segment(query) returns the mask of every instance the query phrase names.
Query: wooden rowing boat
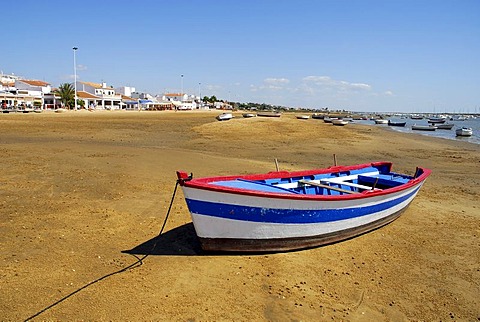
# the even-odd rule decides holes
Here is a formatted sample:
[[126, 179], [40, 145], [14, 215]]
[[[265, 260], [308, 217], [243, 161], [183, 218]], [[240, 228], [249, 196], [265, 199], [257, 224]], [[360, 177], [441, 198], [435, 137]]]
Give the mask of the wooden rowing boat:
[[177, 171], [178, 181], [182, 188], [193, 223], [203, 249], [207, 251], [253, 251], [258, 252], [291, 250], [318, 246], [347, 239], [380, 227], [396, 219], [412, 201], [429, 175], [431, 170], [423, 168], [417, 168], [414, 175], [401, 174], [391, 171], [392, 164], [386, 161], [349, 166], [335, 166], [330, 168], [295, 172], [272, 172], [264, 174], [218, 177], [196, 178], [182, 171]]

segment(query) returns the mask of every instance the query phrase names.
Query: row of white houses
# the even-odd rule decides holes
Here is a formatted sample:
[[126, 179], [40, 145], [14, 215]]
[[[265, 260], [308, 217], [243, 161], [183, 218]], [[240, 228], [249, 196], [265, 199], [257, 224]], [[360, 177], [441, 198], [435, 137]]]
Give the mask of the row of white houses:
[[[92, 109], [137, 109], [160, 110], [174, 109], [183, 110], [206, 109], [210, 107], [203, 104], [199, 97], [191, 96], [184, 93], [166, 93], [160, 96], [152, 96], [146, 93], [142, 93], [136, 92], [134, 87], [120, 87], [115, 89], [105, 83], [99, 83], [76, 81], [76, 86], [78, 103], [81, 99], [85, 108]], [[28, 108], [55, 109], [63, 107], [59, 96], [55, 94], [50, 84], [43, 81], [22, 79], [16, 76], [2, 74], [0, 77], [0, 94], [1, 108]], [[80, 108], [80, 103], [76, 105]]]

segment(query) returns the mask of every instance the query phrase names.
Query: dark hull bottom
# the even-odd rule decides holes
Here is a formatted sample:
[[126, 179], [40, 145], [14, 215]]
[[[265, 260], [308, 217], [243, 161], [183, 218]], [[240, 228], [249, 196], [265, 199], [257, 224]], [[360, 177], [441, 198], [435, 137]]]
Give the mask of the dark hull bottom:
[[341, 241], [369, 232], [385, 225], [397, 219], [406, 208], [406, 207], [401, 210], [391, 215], [365, 225], [359, 226], [349, 229], [332, 233], [308, 237], [287, 238], [265, 239], [240, 239], [218, 238], [199, 238], [203, 251], [222, 252], [269, 252], [297, 250], [316, 247]]

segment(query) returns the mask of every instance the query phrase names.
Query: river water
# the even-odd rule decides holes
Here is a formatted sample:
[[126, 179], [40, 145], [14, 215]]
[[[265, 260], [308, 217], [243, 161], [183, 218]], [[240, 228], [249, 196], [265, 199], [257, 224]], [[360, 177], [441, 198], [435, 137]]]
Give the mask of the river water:
[[[375, 122], [370, 120], [355, 120], [354, 123], [361, 124], [376, 126], [387, 127], [392, 130], [404, 133], [413, 133], [430, 136], [443, 138], [447, 139], [464, 141], [477, 144], [480, 144], [480, 118], [471, 119], [463, 120], [448, 120], [444, 123], [453, 123], [454, 127], [450, 130], [437, 129], [434, 131], [420, 131], [411, 129], [412, 125], [428, 125], [428, 119], [414, 120], [407, 118], [389, 118], [393, 121], [398, 121], [407, 122], [405, 127], [389, 126], [385, 124], [375, 124]], [[457, 137], [455, 131], [457, 129], [462, 127], [467, 127], [472, 128], [474, 134], [470, 137]]]

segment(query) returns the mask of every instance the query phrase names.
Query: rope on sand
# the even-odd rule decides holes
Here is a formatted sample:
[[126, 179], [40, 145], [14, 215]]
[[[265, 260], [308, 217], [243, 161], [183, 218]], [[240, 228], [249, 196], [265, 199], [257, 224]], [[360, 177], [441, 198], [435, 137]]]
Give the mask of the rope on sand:
[[174, 200], [176, 193], [178, 187], [179, 181], [177, 180], [167, 213], [166, 214], [163, 224], [158, 234], [155, 238], [155, 242], [149, 252], [140, 258], [134, 255], [138, 260], [128, 266], [116, 271], [107, 274], [88, 283], [46, 307], [24, 320], [29, 321], [56, 306], [76, 294], [92, 285], [97, 283], [107, 278], [112, 276], [143, 265], [143, 260], [145, 260], [148, 256], [152, 254], [156, 247], [160, 236], [162, 234], [167, 222]]

